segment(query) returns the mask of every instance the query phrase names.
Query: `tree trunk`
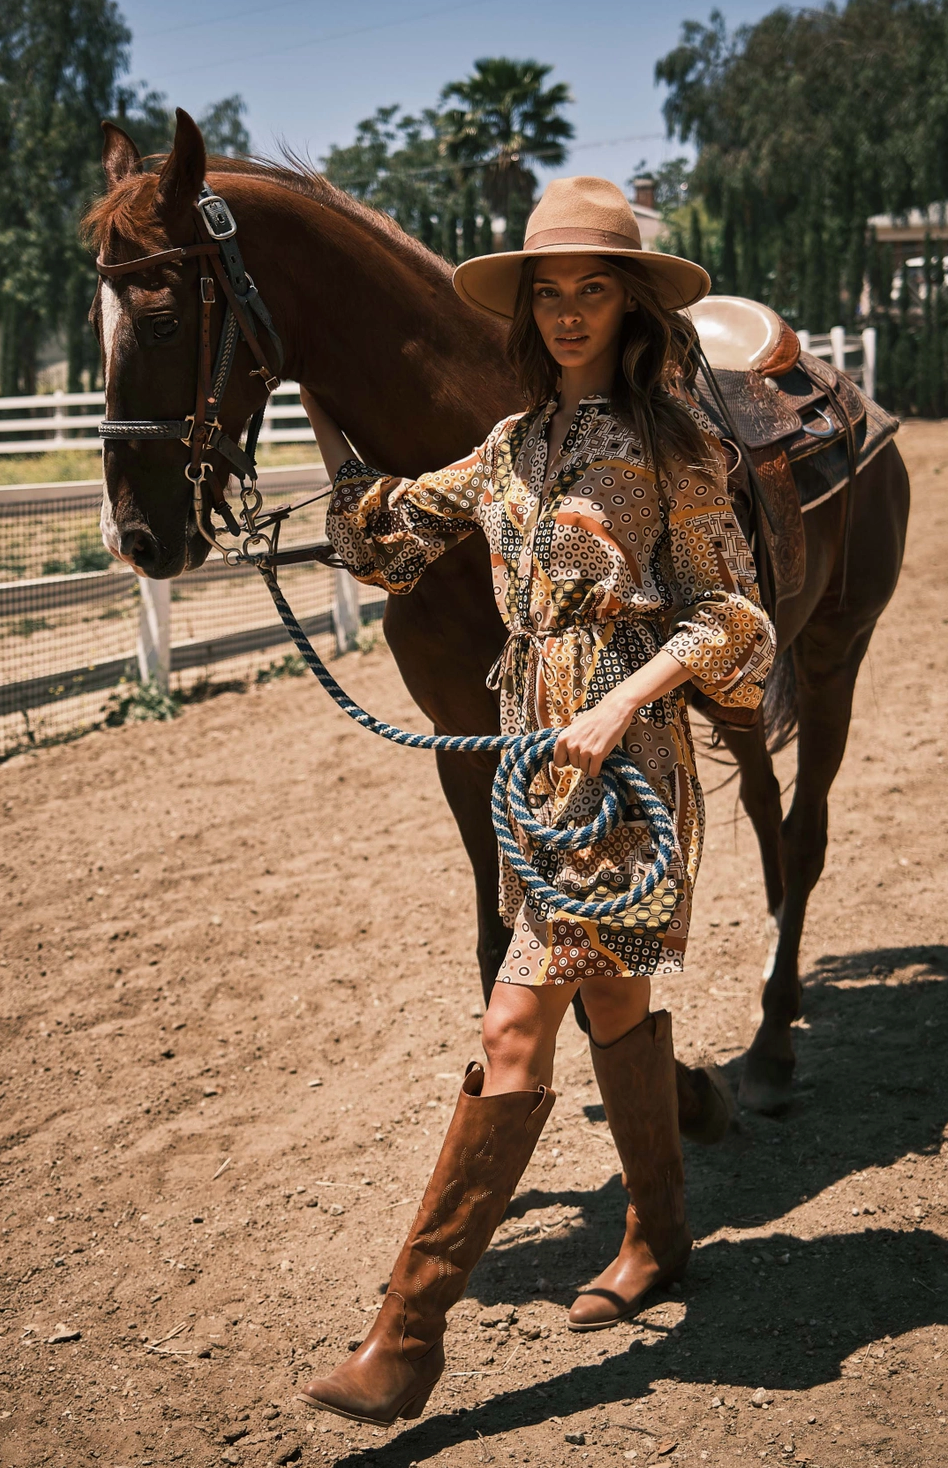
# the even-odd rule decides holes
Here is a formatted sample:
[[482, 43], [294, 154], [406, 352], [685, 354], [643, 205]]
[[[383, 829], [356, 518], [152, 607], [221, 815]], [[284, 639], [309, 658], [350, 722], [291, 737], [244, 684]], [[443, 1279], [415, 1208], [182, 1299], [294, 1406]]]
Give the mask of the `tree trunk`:
[[36, 393], [37, 349], [39, 323], [35, 313], [14, 300], [4, 303], [2, 318], [2, 347], [0, 351], [0, 396], [12, 396], [22, 394], [32, 395]]
[[461, 222], [462, 244], [462, 259], [469, 259], [477, 253], [477, 195], [474, 183], [469, 179], [464, 186], [462, 196], [462, 217]]

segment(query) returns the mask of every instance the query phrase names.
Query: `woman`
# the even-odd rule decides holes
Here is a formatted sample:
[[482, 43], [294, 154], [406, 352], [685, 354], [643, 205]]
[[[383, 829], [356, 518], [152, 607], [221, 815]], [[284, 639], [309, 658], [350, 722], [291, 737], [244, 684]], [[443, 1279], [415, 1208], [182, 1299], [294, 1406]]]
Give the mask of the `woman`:
[[[309, 394], [303, 399], [334, 486], [327, 533], [355, 576], [396, 593], [409, 591], [429, 563], [479, 525], [490, 543], [497, 601], [511, 634], [491, 677], [500, 694], [503, 731], [559, 727], [553, 765], [534, 789], [544, 820], [584, 824], [599, 792], [602, 761], [620, 745], [637, 763], [673, 814], [680, 847], [667, 878], [651, 897], [609, 925], [531, 909], [510, 869], [501, 876], [501, 908], [514, 934], [484, 1019], [485, 1066], [470, 1066], [439, 1159], [373, 1327], [359, 1349], [327, 1378], [307, 1384], [301, 1398], [316, 1408], [379, 1425], [419, 1416], [443, 1369], [445, 1320], [501, 1220], [556, 1098], [550, 1088], [557, 1028], [581, 982], [593, 1061], [630, 1198], [618, 1257], [573, 1303], [570, 1328], [596, 1330], [636, 1313], [647, 1290], [680, 1277], [689, 1253], [670, 1016], [649, 1013], [650, 975], [681, 970], [702, 836], [703, 809], [682, 687], [689, 679], [720, 704], [757, 706], [773, 653], [773, 630], [759, 603], [753, 561], [729, 503], [722, 452], [707, 417], [687, 395], [685, 369], [693, 332], [677, 311], [707, 294], [710, 279], [696, 263], [642, 251], [635, 216], [621, 191], [602, 179], [576, 178], [551, 182], [528, 224], [524, 250], [470, 260], [455, 271], [455, 288], [468, 302], [512, 321], [508, 350], [530, 408], [503, 421], [467, 459], [414, 481], [389, 478], [354, 458], [345, 437]], [[547, 873], [564, 892], [596, 899], [630, 889], [654, 855], [642, 813], [633, 806], [617, 829], [592, 851], [564, 854]]]

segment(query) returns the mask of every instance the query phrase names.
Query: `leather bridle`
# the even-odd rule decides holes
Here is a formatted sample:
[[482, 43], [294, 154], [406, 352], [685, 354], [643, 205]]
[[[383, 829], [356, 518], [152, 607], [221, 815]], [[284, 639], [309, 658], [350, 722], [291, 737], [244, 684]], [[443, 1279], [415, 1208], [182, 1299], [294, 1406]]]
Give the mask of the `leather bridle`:
[[[214, 505], [232, 536], [242, 533], [222, 489], [213, 476], [208, 454], [216, 450], [234, 467], [240, 480], [242, 503], [249, 516], [245, 527], [252, 532], [262, 501], [257, 486], [256, 449], [267, 401], [252, 414], [243, 448], [224, 432], [218, 415], [230, 376], [239, 339], [244, 337], [258, 365], [250, 373], [261, 377], [269, 397], [279, 384], [285, 353], [270, 314], [245, 267], [236, 241], [237, 225], [227, 203], [204, 183], [194, 206], [198, 241], [113, 265], [97, 258], [96, 269], [105, 281], [197, 258], [201, 264], [198, 280], [200, 303], [197, 386], [194, 412], [183, 419], [102, 420], [97, 431], [104, 440], [179, 440], [190, 447], [190, 460], [183, 471], [191, 483], [196, 523], [201, 535], [230, 559], [234, 552], [217, 540], [209, 509], [205, 527], [202, 487], [208, 481]], [[211, 319], [216, 296], [215, 276], [227, 303], [223, 324], [212, 366]], [[275, 354], [276, 370], [272, 368], [256, 334], [255, 316], [267, 332]]]

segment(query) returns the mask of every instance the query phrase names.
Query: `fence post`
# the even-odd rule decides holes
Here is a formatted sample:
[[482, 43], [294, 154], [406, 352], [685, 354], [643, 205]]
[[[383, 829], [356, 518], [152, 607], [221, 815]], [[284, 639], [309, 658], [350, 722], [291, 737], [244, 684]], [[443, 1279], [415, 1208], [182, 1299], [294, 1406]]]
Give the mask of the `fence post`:
[[334, 591], [333, 620], [336, 642], [336, 650], [338, 655], [355, 650], [358, 644], [358, 635], [361, 625], [358, 583], [344, 569], [338, 568], [334, 571]]
[[840, 372], [845, 371], [845, 328], [841, 326], [833, 326], [830, 331], [831, 348], [833, 365]]
[[868, 398], [875, 398], [876, 374], [877, 331], [875, 327], [866, 327], [861, 334], [863, 349], [863, 374], [862, 389]]
[[155, 681], [163, 691], [167, 691], [170, 677], [171, 619], [171, 580], [154, 581], [143, 577], [138, 580], [141, 604], [137, 653], [141, 682]]
[[800, 344], [801, 351], [810, 352], [811, 335], [808, 330], [802, 329], [797, 332], [797, 334]]

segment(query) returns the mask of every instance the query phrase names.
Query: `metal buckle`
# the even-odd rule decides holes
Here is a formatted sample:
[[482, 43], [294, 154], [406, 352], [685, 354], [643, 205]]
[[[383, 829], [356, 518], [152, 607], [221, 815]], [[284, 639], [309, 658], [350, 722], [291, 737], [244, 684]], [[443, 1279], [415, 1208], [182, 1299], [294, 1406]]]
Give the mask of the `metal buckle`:
[[[223, 431], [222, 425], [219, 419], [215, 417], [214, 419], [206, 420], [203, 426], [205, 430], [203, 440], [206, 447], [214, 449], [217, 440]], [[188, 414], [184, 420], [189, 426], [187, 435], [180, 440], [183, 444], [190, 446], [193, 439], [195, 424], [195, 414]]]
[[201, 299], [204, 304], [214, 304], [216, 299], [215, 290], [215, 286], [213, 277], [201, 276]]
[[259, 375], [262, 379], [267, 389], [268, 393], [272, 393], [280, 386], [281, 378], [271, 374], [269, 368], [258, 367], [250, 371], [249, 376]]
[[219, 241], [229, 239], [237, 233], [237, 225], [228, 205], [220, 196], [210, 194], [196, 201], [207, 228], [212, 238]]

